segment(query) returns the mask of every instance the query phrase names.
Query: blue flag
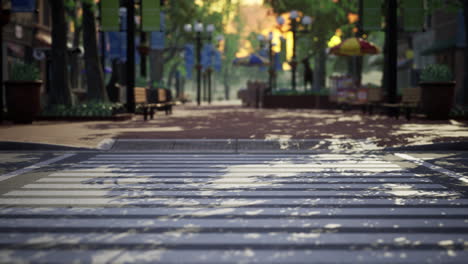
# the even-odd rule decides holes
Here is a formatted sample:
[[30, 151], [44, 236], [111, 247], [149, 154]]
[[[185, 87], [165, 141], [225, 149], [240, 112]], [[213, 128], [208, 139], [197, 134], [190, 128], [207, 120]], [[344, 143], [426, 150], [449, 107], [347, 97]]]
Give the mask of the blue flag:
[[185, 61], [186, 75], [187, 79], [191, 79], [192, 75], [192, 70], [195, 63], [194, 58], [194, 45], [192, 44], [186, 44], [184, 48], [184, 57]]
[[275, 71], [280, 71], [284, 70], [282, 68], [282, 63], [280, 53], [275, 53], [274, 56], [274, 67]]
[[204, 70], [212, 66], [213, 49], [214, 49], [212, 44], [207, 44], [203, 46], [201, 57], [201, 64]]
[[11, 3], [11, 11], [14, 12], [34, 12], [36, 9], [36, 1], [34, 0], [12, 0]]
[[127, 31], [127, 9], [125, 8], [120, 8], [119, 14], [120, 18], [120, 25], [121, 31]]
[[160, 50], [164, 49], [165, 45], [165, 33], [156, 31], [157, 32], [151, 32], [151, 48], [156, 50]]
[[120, 39], [121, 37], [120, 46], [120, 59], [122, 62], [126, 62], [127, 58], [127, 33], [125, 32], [120, 32]]
[[160, 31], [164, 32], [166, 29], [165, 14], [164, 12], [160, 12]]
[[110, 50], [109, 51], [109, 56], [111, 59], [120, 58], [121, 54], [120, 50], [121, 48], [121, 36], [120, 32], [107, 32], [109, 43]]

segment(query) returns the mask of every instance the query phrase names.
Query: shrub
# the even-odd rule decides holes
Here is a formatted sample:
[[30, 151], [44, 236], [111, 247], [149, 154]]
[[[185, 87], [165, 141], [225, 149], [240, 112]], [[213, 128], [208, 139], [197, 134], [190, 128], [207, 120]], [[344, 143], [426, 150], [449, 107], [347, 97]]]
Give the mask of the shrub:
[[74, 106], [56, 105], [49, 106], [47, 109], [43, 111], [41, 115], [47, 117], [55, 117], [59, 116], [66, 117], [109, 117], [117, 113], [120, 113], [124, 111], [122, 104], [118, 103], [96, 102], [90, 102]]
[[23, 63], [21, 62], [17, 62], [12, 65], [12, 67], [10, 77], [11, 80], [18, 81], [35, 81], [40, 79], [40, 75], [39, 70], [35, 65]]
[[453, 81], [453, 77], [452, 73], [450, 69], [447, 65], [439, 64], [432, 64], [427, 66], [422, 70], [420, 78], [421, 82], [446, 82]]

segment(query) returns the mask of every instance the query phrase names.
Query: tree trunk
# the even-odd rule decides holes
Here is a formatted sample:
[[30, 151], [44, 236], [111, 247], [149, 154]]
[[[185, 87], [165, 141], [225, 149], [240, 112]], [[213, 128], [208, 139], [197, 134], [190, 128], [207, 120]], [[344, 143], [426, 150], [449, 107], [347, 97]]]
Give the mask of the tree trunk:
[[[79, 86], [80, 66], [80, 59], [78, 54], [74, 53], [73, 53], [71, 57], [70, 74], [71, 88], [74, 89], [80, 88]], [[75, 30], [73, 38], [73, 49], [75, 50], [80, 47], [79, 46], [80, 41], [81, 31], [82, 28], [75, 25]]]
[[108, 83], [106, 87], [107, 93], [110, 101], [113, 102], [119, 102], [119, 91], [116, 89], [116, 85], [118, 81], [119, 75], [119, 67], [120, 65], [118, 59], [113, 59], [112, 62], [112, 71], [109, 82]]
[[63, 1], [50, 0], [51, 15], [52, 21], [52, 42], [51, 53], [52, 65], [51, 63], [52, 73], [51, 88], [49, 94], [49, 105], [59, 104], [68, 105], [72, 105], [72, 99], [69, 81], [69, 76], [67, 68], [68, 63], [66, 42], [67, 44], [67, 24], [65, 18], [65, 9]]
[[102, 68], [101, 63], [99, 59], [96, 28], [95, 20], [95, 15], [93, 11], [93, 6], [87, 3], [83, 3], [83, 39], [85, 52], [84, 56], [85, 58], [86, 68], [87, 86], [88, 90], [87, 97], [89, 100], [100, 101], [107, 101], [108, 99], [106, 91], [104, 87], [104, 80]]
[[150, 79], [151, 83], [150, 87], [154, 88], [158, 87], [154, 87], [155, 83], [155, 82], [159, 84], [163, 80], [164, 66], [163, 62], [162, 64], [163, 58], [163, 50], [152, 50], [150, 53]]

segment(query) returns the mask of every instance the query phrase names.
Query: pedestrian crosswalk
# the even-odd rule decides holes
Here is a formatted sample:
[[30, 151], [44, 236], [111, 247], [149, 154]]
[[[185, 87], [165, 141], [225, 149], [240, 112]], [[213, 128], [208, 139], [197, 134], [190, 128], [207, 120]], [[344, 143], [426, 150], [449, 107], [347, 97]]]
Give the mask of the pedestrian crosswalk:
[[468, 257], [468, 197], [436, 182], [426, 175], [411, 168], [407, 170], [377, 154], [318, 154], [314, 155], [284, 154], [182, 154], [178, 155], [109, 153], [96, 155], [56, 171], [50, 171], [46, 176], [0, 196], [0, 263], [26, 262], [36, 263], [273, 263], [464, 263]]

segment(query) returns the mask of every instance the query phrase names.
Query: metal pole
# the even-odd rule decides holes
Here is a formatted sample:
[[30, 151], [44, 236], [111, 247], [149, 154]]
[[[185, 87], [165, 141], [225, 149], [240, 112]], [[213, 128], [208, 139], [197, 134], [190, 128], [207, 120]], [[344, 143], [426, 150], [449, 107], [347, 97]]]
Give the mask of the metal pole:
[[269, 90], [272, 91], [273, 91], [273, 81], [274, 67], [273, 62], [272, 45], [272, 39], [269, 39], [269, 46], [268, 48], [270, 64], [269, 75]]
[[135, 22], [134, 18], [135, 14], [134, 0], [127, 0], [127, 60], [126, 64], [127, 76], [127, 111], [130, 113], [135, 113], [135, 98], [134, 94], [135, 76], [135, 44], [134, 40], [135, 32]]
[[386, 32], [387, 52], [386, 54], [388, 63], [387, 72], [387, 79], [388, 84], [387, 89], [388, 103], [396, 103], [397, 99], [397, 0], [387, 0], [387, 15]]
[[201, 102], [201, 34], [202, 33], [198, 32], [196, 34], [196, 48], [197, 66], [196, 64], [197, 72], [197, 95], [196, 93], [197, 99], [197, 105], [200, 106]]
[[[105, 36], [105, 32], [102, 31], [102, 29], [100, 29], [101, 48], [101, 63], [104, 75], [105, 73], [105, 67], [106, 55], [105, 57], [106, 51], [106, 45]], [[98, 3], [99, 11], [100, 24], [102, 25], [102, 11], [101, 2]]]
[[296, 48], [296, 28], [297, 24], [296, 23], [296, 19], [292, 20], [292, 24], [293, 42], [293, 52], [291, 65], [292, 69], [291, 74], [292, 72], [292, 90], [295, 91], [296, 89]]
[[208, 79], [208, 103], [211, 104], [212, 98], [212, 92], [211, 88], [212, 90], [211, 75], [211, 70], [212, 72], [211, 68], [208, 68], [208, 73], [207, 71], [208, 75], [207, 77]]
[[7, 18], [6, 17], [7, 15], [9, 15], [5, 13], [9, 11], [3, 10], [3, 1], [0, 0], [0, 15], [2, 19], [1, 18], [0, 25], [0, 123], [3, 122], [4, 118], [4, 98], [3, 93], [4, 95], [3, 82], [3, 28]]
[[[146, 77], [147, 71], [146, 66], [146, 58], [147, 58], [146, 54], [141, 53], [140, 56], [140, 75], [144, 77]], [[140, 36], [140, 46], [141, 46], [145, 45], [147, 40], [147, 36], [146, 32], [141, 31]]]

